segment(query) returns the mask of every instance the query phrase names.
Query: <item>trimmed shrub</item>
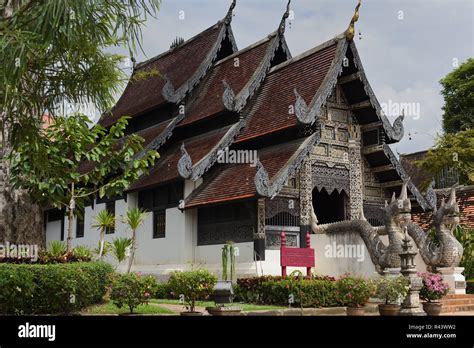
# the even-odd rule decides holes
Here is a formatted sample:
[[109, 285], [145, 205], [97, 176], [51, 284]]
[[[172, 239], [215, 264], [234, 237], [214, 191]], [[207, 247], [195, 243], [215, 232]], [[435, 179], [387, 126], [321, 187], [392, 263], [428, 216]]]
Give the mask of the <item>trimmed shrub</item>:
[[172, 272], [169, 281], [169, 287], [176, 297], [184, 296], [183, 300], [186, 304], [186, 308], [191, 312], [194, 312], [195, 306], [195, 302], [199, 300], [205, 300], [209, 298], [217, 281], [217, 277], [215, 275], [204, 269], [184, 272]]
[[35, 264], [0, 264], [0, 314], [12, 315], [33, 314], [49, 314], [68, 313], [79, 310], [87, 306], [101, 302], [106, 292], [106, 288], [113, 270], [111, 265], [101, 262], [54, 264], [45, 265]]
[[165, 283], [157, 283], [156, 287], [155, 296], [153, 296], [157, 299], [172, 299], [173, 297], [173, 295], [169, 285], [166, 281]]
[[[235, 300], [248, 303], [257, 303], [268, 304], [268, 300], [263, 298], [264, 294], [267, 290], [263, 291], [262, 287], [264, 283], [271, 282], [280, 282], [286, 280], [291, 280], [290, 277], [272, 276], [261, 276], [259, 277], [241, 278], [237, 280], [237, 283], [234, 287], [235, 296]], [[304, 278], [305, 281], [313, 281], [317, 280], [329, 282], [334, 282], [335, 278], [327, 276], [323, 276], [313, 275], [311, 278], [305, 277]], [[288, 297], [286, 296], [283, 304], [288, 305]], [[295, 276], [292, 281], [297, 281], [299, 277]], [[289, 281], [288, 285], [292, 283]], [[285, 282], [285, 287], [287, 284]], [[268, 286], [266, 284], [266, 289]]]
[[142, 276], [136, 273], [131, 273], [129, 274], [118, 274], [113, 278], [110, 297], [112, 301], [118, 308], [127, 307], [130, 311], [131, 314], [135, 308], [142, 304], [148, 303], [149, 300], [156, 291], [157, 285], [156, 279], [152, 276]]
[[337, 296], [336, 289], [336, 284], [334, 281], [326, 280], [304, 280], [300, 281], [288, 280], [283, 280], [279, 281], [273, 281], [263, 282], [260, 287], [260, 302], [264, 304], [283, 305], [289, 305], [290, 294], [294, 300], [293, 305], [305, 307], [330, 307], [343, 305], [341, 301]]
[[33, 297], [35, 288], [34, 275], [30, 267], [22, 265], [4, 264], [0, 264], [0, 314], [17, 315], [27, 314], [31, 312], [24, 310], [30, 307], [30, 304]]

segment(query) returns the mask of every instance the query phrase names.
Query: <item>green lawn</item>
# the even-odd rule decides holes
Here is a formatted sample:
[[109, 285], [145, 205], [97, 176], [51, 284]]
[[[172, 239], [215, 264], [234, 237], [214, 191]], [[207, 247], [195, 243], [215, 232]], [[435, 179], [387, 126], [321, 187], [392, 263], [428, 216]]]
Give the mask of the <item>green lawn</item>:
[[[284, 309], [288, 307], [286, 307], [267, 305], [260, 305], [241, 303], [234, 303], [233, 306], [237, 306], [242, 307], [242, 311], [252, 311], [265, 310]], [[180, 305], [179, 300], [161, 299], [151, 299], [150, 302], [157, 304], [173, 304]], [[214, 307], [215, 303], [212, 301], [198, 301], [195, 306], [206, 307]]]
[[[83, 314], [116, 314], [129, 313], [128, 307], [123, 307], [120, 309], [111, 302], [108, 302], [103, 304], [93, 306], [86, 309], [81, 312]], [[158, 306], [148, 305], [141, 305], [134, 309], [134, 314], [176, 314], [170, 310]]]

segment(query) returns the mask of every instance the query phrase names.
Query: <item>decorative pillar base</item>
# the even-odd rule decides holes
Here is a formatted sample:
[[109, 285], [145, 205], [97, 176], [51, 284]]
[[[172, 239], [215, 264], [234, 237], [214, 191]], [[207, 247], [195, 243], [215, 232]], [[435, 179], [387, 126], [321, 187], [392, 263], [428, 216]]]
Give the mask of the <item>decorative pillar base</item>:
[[436, 268], [441, 274], [444, 280], [449, 286], [449, 294], [466, 294], [466, 281], [464, 275], [461, 274], [464, 270], [464, 267], [446, 267], [442, 268]]
[[399, 313], [399, 316], [427, 316], [427, 315], [426, 311], [425, 313], [421, 306], [414, 308], [402, 308]]
[[385, 268], [383, 271], [383, 276], [386, 277], [395, 277], [400, 275], [401, 268]]

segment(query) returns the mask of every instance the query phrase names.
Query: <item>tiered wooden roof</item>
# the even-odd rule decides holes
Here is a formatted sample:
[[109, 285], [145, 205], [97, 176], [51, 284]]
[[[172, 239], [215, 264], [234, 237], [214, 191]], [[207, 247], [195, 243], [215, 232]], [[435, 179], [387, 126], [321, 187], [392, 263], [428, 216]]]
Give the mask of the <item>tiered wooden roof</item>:
[[[185, 198], [185, 206], [189, 208], [215, 203], [266, 196], [273, 197], [278, 194], [289, 176], [294, 174], [319, 140], [319, 115], [339, 82], [350, 106], [350, 110], [365, 133], [376, 129], [383, 137], [383, 142], [363, 147], [362, 152], [369, 164], [375, 168], [381, 182], [393, 183], [394, 190], [409, 178], [387, 144], [399, 141], [403, 135], [403, 114], [392, 125], [383, 113], [366, 77], [354, 41], [346, 32], [292, 59], [284, 37], [285, 22], [289, 14], [288, 6], [277, 30], [266, 38], [240, 51], [236, 50], [230, 25], [234, 1], [225, 19], [174, 49], [137, 66], [135, 71], [142, 71], [154, 66], [161, 74], [149, 80], [130, 83], [110, 115], [103, 118], [100, 123], [108, 125], [124, 113], [136, 118], [151, 112], [158, 125], [144, 133], [147, 137], [145, 150], [160, 148], [161, 157], [150, 174], [132, 185], [130, 191], [136, 191], [178, 180], [189, 179], [195, 181], [203, 177], [203, 183], [189, 196]], [[259, 158], [258, 167], [251, 167], [247, 164], [216, 164], [218, 152], [228, 147], [235, 149], [258, 149]], [[415, 185], [410, 181], [408, 187], [416, 200], [424, 209], [432, 206], [418, 191]], [[166, 117], [159, 114], [164, 112], [163, 105], [171, 105], [173, 112]], [[222, 50], [229, 42], [232, 49]], [[178, 112], [178, 106], [184, 106], [184, 112]]]

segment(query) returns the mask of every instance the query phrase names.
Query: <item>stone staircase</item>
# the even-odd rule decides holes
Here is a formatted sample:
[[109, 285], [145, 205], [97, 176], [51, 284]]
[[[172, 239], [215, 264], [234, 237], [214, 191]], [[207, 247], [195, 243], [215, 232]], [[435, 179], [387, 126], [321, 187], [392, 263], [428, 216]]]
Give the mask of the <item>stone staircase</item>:
[[449, 294], [439, 301], [443, 304], [441, 313], [454, 313], [462, 311], [474, 311], [474, 294]]

